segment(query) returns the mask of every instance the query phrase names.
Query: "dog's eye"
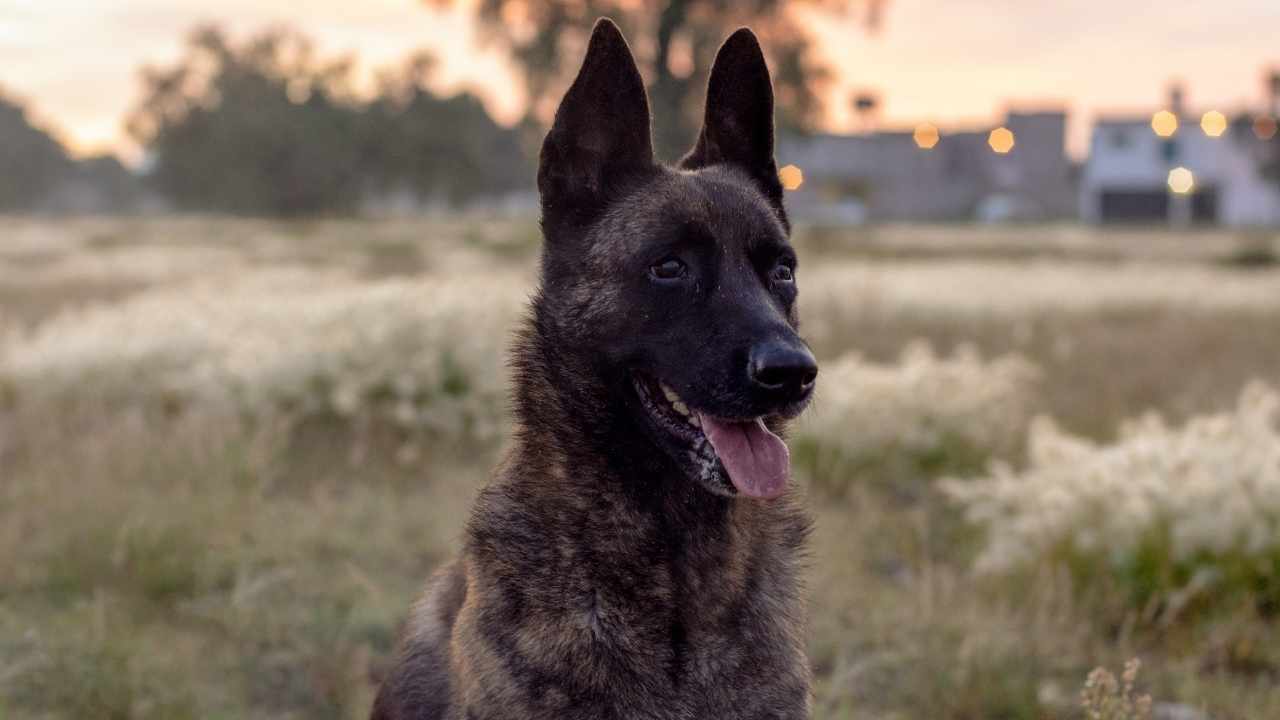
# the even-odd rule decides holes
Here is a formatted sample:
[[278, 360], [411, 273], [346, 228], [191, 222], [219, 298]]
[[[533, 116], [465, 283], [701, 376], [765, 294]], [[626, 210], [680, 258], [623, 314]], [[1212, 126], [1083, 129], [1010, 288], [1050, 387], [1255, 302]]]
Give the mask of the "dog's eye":
[[789, 283], [794, 282], [794, 271], [789, 265], [779, 263], [772, 272], [772, 278], [774, 282], [783, 283]]
[[684, 262], [676, 258], [666, 258], [651, 266], [650, 271], [652, 278], [659, 281], [671, 281], [678, 280], [684, 277], [687, 272], [687, 267]]

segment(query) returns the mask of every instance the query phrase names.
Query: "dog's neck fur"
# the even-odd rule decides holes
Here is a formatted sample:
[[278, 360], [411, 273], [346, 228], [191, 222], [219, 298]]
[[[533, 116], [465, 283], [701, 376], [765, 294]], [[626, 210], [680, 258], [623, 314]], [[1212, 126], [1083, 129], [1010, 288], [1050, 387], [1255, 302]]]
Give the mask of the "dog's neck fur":
[[[569, 650], [537, 654], [527, 672], [538, 682], [560, 687], [572, 701], [555, 717], [597, 717], [648, 703], [669, 709], [653, 717], [763, 717], [744, 696], [804, 708], [808, 678], [803, 656], [799, 573], [809, 521], [790, 496], [767, 502], [717, 496], [681, 474], [645, 434], [591, 359], [557, 347], [539, 315], [537, 300], [517, 343], [515, 371], [515, 443], [493, 483], [480, 494], [468, 531], [466, 559], [471, 590], [486, 603], [476, 611], [492, 621], [479, 630], [493, 647], [512, 646], [549, 628], [577, 628], [562, 640]], [[603, 653], [585, 667], [568, 660], [589, 653]], [[738, 681], [762, 690], [758, 696], [732, 689]], [[753, 643], [742, 644], [743, 627], [752, 627]], [[747, 707], [746, 715], [726, 714], [725, 707]], [[593, 428], [584, 425], [588, 417], [607, 419]], [[618, 677], [645, 678], [620, 684]]]

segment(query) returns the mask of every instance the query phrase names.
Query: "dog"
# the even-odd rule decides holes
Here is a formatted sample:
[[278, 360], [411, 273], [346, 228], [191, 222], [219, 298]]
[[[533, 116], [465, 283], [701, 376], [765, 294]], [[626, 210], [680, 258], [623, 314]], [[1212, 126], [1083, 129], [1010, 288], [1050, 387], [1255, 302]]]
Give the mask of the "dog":
[[704, 125], [694, 147], [674, 168], [654, 162], [647, 95], [629, 48], [616, 25], [604, 18], [594, 27], [582, 67], [563, 99], [541, 151], [538, 175], [544, 240], [540, 284], [513, 349], [515, 431], [511, 450], [473, 507], [459, 559], [435, 573], [406, 627], [399, 659], [382, 684], [372, 712], [372, 720], [572, 720], [796, 719], [810, 716], [810, 673], [804, 649], [800, 577], [810, 522], [790, 486], [789, 453], [778, 433], [807, 405], [814, 388], [818, 365], [796, 329], [796, 260], [774, 156], [773, 87], [759, 43], [745, 27], [726, 39], [709, 78]]

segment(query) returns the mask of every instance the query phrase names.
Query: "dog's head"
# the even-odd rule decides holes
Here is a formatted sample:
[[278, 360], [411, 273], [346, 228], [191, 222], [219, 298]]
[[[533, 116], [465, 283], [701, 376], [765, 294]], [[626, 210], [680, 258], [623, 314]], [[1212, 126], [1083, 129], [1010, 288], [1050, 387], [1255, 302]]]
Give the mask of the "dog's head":
[[818, 366], [796, 330], [797, 265], [774, 158], [773, 97], [769, 73], [756, 37], [747, 29], [737, 30], [721, 47], [710, 75], [704, 124], [693, 150], [673, 169], [654, 162], [646, 91], [624, 38], [613, 23], [602, 19], [595, 27], [582, 68], [562, 102], [542, 149], [538, 178], [545, 236], [541, 323], [554, 325], [564, 350], [606, 382], [612, 406], [627, 414], [689, 479], [718, 494], [773, 498], [785, 490], [790, 475], [787, 448], [773, 431], [804, 408], [812, 393]]

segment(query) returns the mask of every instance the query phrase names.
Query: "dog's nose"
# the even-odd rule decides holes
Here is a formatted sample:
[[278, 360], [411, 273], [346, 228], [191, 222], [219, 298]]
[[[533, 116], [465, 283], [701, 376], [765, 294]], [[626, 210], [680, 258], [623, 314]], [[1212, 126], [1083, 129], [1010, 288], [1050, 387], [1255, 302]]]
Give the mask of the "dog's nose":
[[773, 392], [785, 391], [792, 394], [799, 394], [807, 391], [813, 385], [818, 370], [816, 361], [811, 352], [802, 345], [776, 341], [770, 341], [756, 345], [751, 351], [749, 358], [749, 369], [752, 382], [761, 388]]

